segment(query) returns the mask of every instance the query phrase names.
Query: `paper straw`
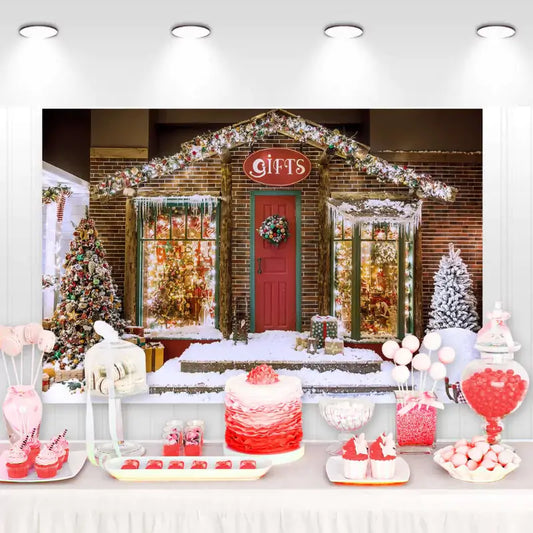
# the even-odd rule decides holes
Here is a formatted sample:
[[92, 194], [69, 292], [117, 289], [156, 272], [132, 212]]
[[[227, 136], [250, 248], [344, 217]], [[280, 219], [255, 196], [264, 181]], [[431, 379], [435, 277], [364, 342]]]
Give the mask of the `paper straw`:
[[31, 366], [30, 381], [32, 380], [34, 373], [34, 362], [35, 348], [35, 344], [32, 344], [32, 349], [31, 362]]
[[9, 373], [6, 360], [6, 357], [3, 350], [2, 351], [2, 357], [8, 382], [8, 385], [11, 386], [10, 374]]
[[39, 374], [39, 370], [41, 367], [42, 361], [44, 354], [44, 350], [42, 353], [41, 351], [41, 356], [39, 360], [39, 365], [38, 363], [37, 368], [34, 376], [32, 382], [32, 387], [35, 388], [36, 382]]
[[20, 384], [22, 384], [24, 380], [24, 348], [22, 348], [20, 356], [21, 360], [20, 367], [20, 374], [21, 380]]
[[14, 359], [14, 357], [11, 357], [13, 367], [15, 375], [17, 385], [18, 384], [20, 384], [20, 382], [16, 366]]

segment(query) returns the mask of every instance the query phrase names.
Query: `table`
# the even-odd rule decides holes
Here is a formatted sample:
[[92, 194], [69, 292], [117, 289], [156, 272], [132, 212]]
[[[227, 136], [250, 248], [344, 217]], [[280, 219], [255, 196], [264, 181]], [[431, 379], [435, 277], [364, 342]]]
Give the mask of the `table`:
[[[392, 487], [360, 487], [331, 485], [325, 475], [326, 443], [306, 443], [306, 456], [294, 464], [273, 467], [263, 480], [248, 482], [130, 483], [115, 481], [102, 470], [87, 463], [78, 476], [72, 480], [43, 484], [0, 484], [0, 533], [42, 532], [47, 533], [166, 533], [170, 532], [219, 533], [300, 533], [364, 533], [368, 532], [401, 533], [525, 533], [533, 526], [533, 443], [517, 443], [516, 448], [523, 461], [519, 469], [500, 482], [492, 484], [471, 484], [455, 480], [434, 463], [430, 455], [404, 455], [411, 468], [411, 479], [407, 485]], [[221, 445], [206, 445], [206, 455], [220, 454]], [[161, 445], [147, 444], [148, 452], [156, 454]]]

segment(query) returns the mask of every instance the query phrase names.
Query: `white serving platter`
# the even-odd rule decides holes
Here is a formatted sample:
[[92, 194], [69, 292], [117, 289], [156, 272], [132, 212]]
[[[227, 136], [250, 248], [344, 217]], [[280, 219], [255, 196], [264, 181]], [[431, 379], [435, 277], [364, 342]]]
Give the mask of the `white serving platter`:
[[33, 467], [31, 467], [27, 477], [18, 479], [19, 478], [9, 478], [7, 473], [6, 462], [9, 450], [5, 450], [0, 456], [0, 482], [21, 483], [35, 483], [54, 482], [69, 479], [75, 477], [81, 470], [87, 458], [86, 451], [84, 450], [74, 451], [70, 450], [68, 462], [64, 463], [61, 469], [57, 473], [55, 477], [51, 478], [42, 479], [38, 477]]
[[297, 461], [303, 457], [305, 453], [305, 445], [301, 443], [298, 449], [287, 452], [271, 454], [248, 454], [239, 452], [232, 449], [224, 442], [223, 445], [223, 452], [225, 456], [246, 459], [252, 459], [257, 461], [265, 459], [271, 461], [272, 465], [278, 465], [291, 463]]
[[326, 463], [326, 473], [331, 483], [346, 485], [369, 486], [400, 485], [407, 483], [410, 477], [410, 469], [408, 463], [402, 457], [397, 457], [394, 476], [389, 479], [376, 479], [371, 476], [370, 460], [368, 466], [367, 477], [363, 479], [349, 479], [344, 476], [343, 469], [343, 458], [340, 456], [331, 456]]
[[[108, 459], [102, 467], [113, 477], [122, 481], [242, 481], [250, 481], [260, 479], [270, 470], [272, 463], [269, 459], [256, 459], [256, 469], [239, 469], [241, 460], [254, 459], [245, 456], [232, 458], [225, 456], [198, 456], [192, 457], [180, 456], [176, 457], [158, 456], [138, 456]], [[138, 469], [121, 469], [123, 462], [134, 458], [140, 462]], [[161, 460], [163, 464], [163, 469], [145, 469], [148, 460]], [[232, 469], [215, 469], [216, 461], [227, 461], [232, 460]], [[169, 462], [175, 460], [184, 461], [184, 469], [168, 469]], [[192, 461], [207, 461], [207, 469], [191, 469]]]

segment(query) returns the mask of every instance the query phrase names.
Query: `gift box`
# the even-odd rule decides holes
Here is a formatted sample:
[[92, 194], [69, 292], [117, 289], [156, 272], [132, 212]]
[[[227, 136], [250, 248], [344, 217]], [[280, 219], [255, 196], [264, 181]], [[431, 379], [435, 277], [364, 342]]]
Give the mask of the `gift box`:
[[304, 350], [307, 348], [307, 342], [308, 336], [307, 334], [304, 334], [296, 336], [295, 341], [295, 347], [294, 349], [299, 351]]
[[311, 336], [317, 339], [317, 344], [318, 348], [324, 348], [325, 338], [337, 338], [338, 334], [338, 322], [336, 318], [332, 316], [324, 316], [316, 315], [311, 318]]
[[163, 365], [164, 361], [164, 348], [163, 344], [159, 343], [148, 343], [143, 348], [145, 352], [146, 362], [146, 372], [153, 372], [159, 369]]
[[342, 354], [344, 351], [344, 342], [342, 339], [334, 338], [327, 337], [325, 340], [324, 345], [325, 354], [330, 355]]

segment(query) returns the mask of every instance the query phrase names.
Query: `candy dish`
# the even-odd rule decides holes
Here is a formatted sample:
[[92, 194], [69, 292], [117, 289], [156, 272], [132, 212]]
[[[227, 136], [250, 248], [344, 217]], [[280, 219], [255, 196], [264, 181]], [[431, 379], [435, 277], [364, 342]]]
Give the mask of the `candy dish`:
[[474, 470], [470, 470], [466, 465], [455, 466], [449, 461], [445, 461], [441, 453], [443, 449], [437, 451], [434, 455], [434, 461], [449, 473], [454, 478], [463, 481], [477, 483], [487, 483], [501, 480], [513, 471], [517, 469], [521, 461], [520, 457], [513, 451], [511, 447], [504, 445], [500, 445], [504, 448], [512, 452], [513, 458], [511, 462], [504, 466], [498, 464], [491, 470], [480, 466]]
[[[178, 462], [175, 457], [139, 457], [113, 458], [106, 460], [102, 466], [112, 477], [122, 481], [228, 481], [233, 480], [237, 481], [256, 480], [262, 478], [270, 469], [273, 463], [268, 459], [246, 458], [246, 456], [231, 458], [223, 456], [202, 456], [200, 460], [196, 457], [180, 457]], [[139, 469], [122, 469], [124, 462], [134, 460], [139, 462]], [[149, 463], [153, 464], [157, 461], [162, 463], [162, 468], [146, 468]], [[251, 468], [251, 461], [255, 463], [255, 468]], [[227, 461], [231, 461], [231, 467], [228, 467]], [[224, 462], [224, 468], [219, 467]]]
[[69, 479], [75, 477], [81, 470], [86, 460], [87, 456], [85, 450], [74, 451], [70, 450], [68, 462], [65, 462], [61, 468], [54, 477], [48, 478], [39, 478], [33, 467], [30, 467], [29, 472], [27, 476], [19, 479], [15, 478], [9, 478], [6, 466], [6, 462], [9, 450], [5, 450], [0, 456], [0, 482], [23, 483], [31, 483], [54, 482]]
[[402, 457], [397, 457], [395, 461], [395, 469], [393, 477], [386, 479], [379, 479], [371, 477], [371, 469], [369, 464], [368, 466], [366, 478], [360, 479], [349, 479], [344, 476], [343, 463], [343, 458], [340, 456], [331, 456], [326, 463], [326, 473], [330, 482], [341, 485], [365, 485], [369, 486], [400, 485], [407, 483], [410, 477], [410, 469], [408, 463]]

